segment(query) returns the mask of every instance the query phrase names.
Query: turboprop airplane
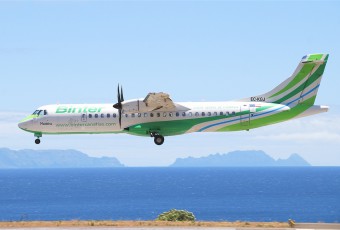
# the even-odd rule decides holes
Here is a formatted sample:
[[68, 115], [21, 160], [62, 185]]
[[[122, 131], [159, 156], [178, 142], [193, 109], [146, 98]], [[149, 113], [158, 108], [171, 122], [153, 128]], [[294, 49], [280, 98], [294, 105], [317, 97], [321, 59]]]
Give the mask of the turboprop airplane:
[[36, 138], [34, 143], [39, 144], [43, 134], [87, 134], [110, 133], [124, 133], [154, 138], [154, 143], [162, 146], [165, 136], [177, 135], [194, 132], [217, 132], [249, 130], [260, 127], [328, 111], [329, 106], [314, 105], [316, 97], [328, 58], [329, 54], [311, 54], [303, 57], [293, 74], [272, 90], [260, 95], [255, 95], [235, 101], [213, 102], [173, 102], [168, 94], [162, 92], [158, 93], [150, 93], [144, 98], [124, 101], [123, 88], [118, 86], [118, 102], [114, 104], [56, 104], [41, 106], [31, 115], [20, 121], [18, 125], [21, 129], [33, 133]]

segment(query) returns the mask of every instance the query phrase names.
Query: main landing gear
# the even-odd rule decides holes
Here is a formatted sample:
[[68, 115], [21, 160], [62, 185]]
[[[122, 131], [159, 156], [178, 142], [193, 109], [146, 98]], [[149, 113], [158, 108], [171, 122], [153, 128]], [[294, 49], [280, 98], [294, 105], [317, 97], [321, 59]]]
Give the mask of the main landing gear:
[[34, 136], [36, 137], [35, 142], [35, 144], [40, 144], [40, 142], [41, 142], [39, 138], [42, 137], [42, 134], [38, 133], [35, 133]]
[[162, 145], [164, 142], [164, 137], [158, 133], [153, 132], [149, 134], [151, 135], [149, 136], [154, 137], [154, 143], [157, 145]]

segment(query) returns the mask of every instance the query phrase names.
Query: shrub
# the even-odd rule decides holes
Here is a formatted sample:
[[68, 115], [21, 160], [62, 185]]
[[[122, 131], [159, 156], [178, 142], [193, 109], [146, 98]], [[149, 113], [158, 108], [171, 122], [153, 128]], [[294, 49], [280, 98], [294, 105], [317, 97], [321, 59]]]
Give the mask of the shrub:
[[171, 210], [163, 213], [158, 216], [156, 220], [163, 221], [195, 221], [195, 217], [192, 213], [185, 210], [179, 210], [173, 209]]

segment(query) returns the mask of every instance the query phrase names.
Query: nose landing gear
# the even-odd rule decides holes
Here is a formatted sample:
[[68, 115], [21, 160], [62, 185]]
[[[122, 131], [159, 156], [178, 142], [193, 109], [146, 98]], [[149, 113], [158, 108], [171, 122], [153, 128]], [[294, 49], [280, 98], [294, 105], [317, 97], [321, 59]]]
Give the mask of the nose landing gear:
[[42, 135], [41, 133], [34, 133], [35, 138], [36, 136], [35, 143], [36, 144], [40, 144], [40, 142], [41, 142], [39, 138], [43, 136]]

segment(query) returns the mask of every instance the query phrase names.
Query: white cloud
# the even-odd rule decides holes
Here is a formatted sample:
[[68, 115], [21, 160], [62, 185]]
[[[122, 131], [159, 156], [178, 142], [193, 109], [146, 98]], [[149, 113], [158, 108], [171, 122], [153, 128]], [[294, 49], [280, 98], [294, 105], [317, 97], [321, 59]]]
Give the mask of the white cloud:
[[3, 138], [11, 137], [15, 138], [14, 134], [15, 135], [22, 133], [20, 129], [18, 127], [18, 122], [27, 116], [28, 114], [17, 112], [0, 112], [0, 137]]
[[304, 142], [316, 142], [314, 141], [321, 142], [339, 142], [340, 144], [340, 134], [336, 133], [328, 132], [311, 132], [309, 133], [305, 132], [303, 133], [284, 133], [275, 135], [257, 136], [254, 137], [255, 140], [279, 141], [283, 141]]
[[318, 144], [327, 142], [333, 144], [340, 143], [340, 116], [333, 114], [335, 115], [323, 114], [325, 115], [320, 115], [293, 120], [259, 129], [255, 136], [252, 137], [253, 140], [270, 141], [297, 143], [301, 143]]
[[21, 119], [25, 118], [28, 114], [27, 113], [19, 112], [0, 112], [0, 124], [3, 123], [7, 122], [14, 123], [12, 122], [18, 123]]

